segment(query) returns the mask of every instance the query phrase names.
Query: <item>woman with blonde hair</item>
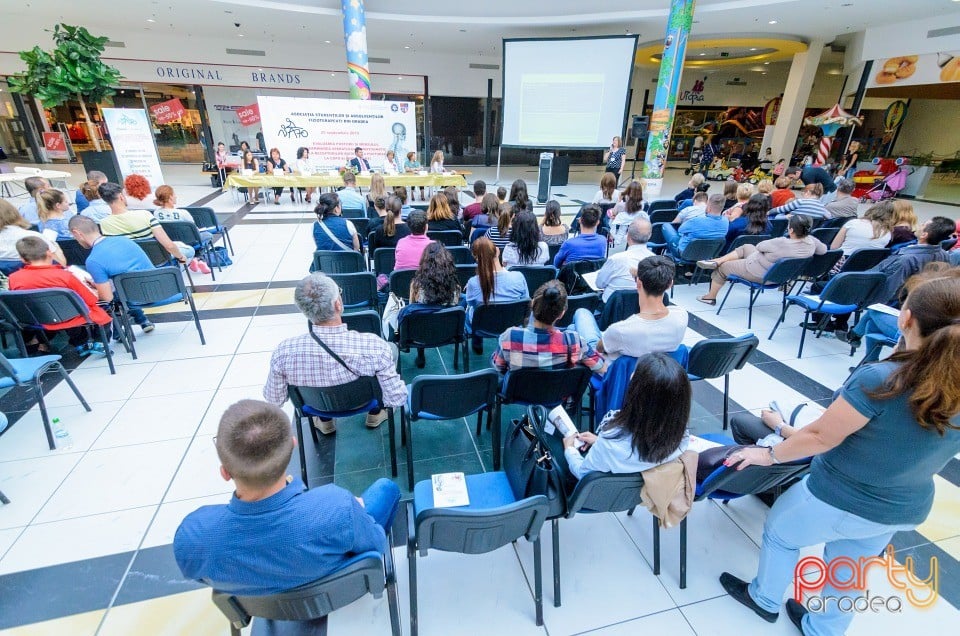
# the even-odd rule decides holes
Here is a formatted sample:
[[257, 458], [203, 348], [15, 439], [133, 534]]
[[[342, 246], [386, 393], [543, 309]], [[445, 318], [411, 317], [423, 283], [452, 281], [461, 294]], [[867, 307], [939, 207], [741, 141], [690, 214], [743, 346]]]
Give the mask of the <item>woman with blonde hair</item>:
[[46, 242], [55, 256], [55, 260], [66, 266], [66, 260], [62, 251], [54, 240], [49, 239], [40, 233], [29, 229], [30, 225], [20, 214], [16, 208], [5, 199], [0, 199], [0, 260], [7, 260], [21, 262], [20, 256], [15, 244], [22, 238], [30, 236], [40, 238]]
[[856, 250], [866, 248], [884, 248], [889, 242], [894, 223], [894, 203], [888, 200], [876, 203], [867, 210], [862, 218], [851, 219], [840, 230], [831, 244], [831, 249], [839, 249], [843, 250], [843, 255], [831, 272], [838, 273], [846, 259]]
[[367, 213], [367, 218], [377, 218], [375, 202], [379, 197], [385, 200], [388, 195], [383, 175], [376, 173], [372, 173], [370, 179], [370, 184], [368, 192], [366, 195]]
[[695, 193], [699, 191], [704, 191], [710, 186], [705, 183], [705, 176], [701, 173], [698, 172], [693, 174], [693, 175], [688, 183], [688, 187], [675, 195], [674, 199], [678, 204], [685, 200], [692, 199]]
[[428, 231], [444, 231], [455, 230], [462, 233], [463, 229], [461, 225], [450, 208], [446, 192], [438, 192], [431, 197], [427, 212]]
[[774, 188], [774, 184], [771, 179], [767, 178], [759, 181], [756, 186], [757, 193], [762, 194], [769, 196], [773, 192]]
[[37, 225], [40, 232], [50, 240], [73, 239], [72, 235], [67, 226], [68, 218], [67, 214], [70, 210], [70, 201], [62, 191], [51, 188], [39, 190], [36, 196], [37, 208], [39, 220]]
[[435, 151], [431, 160], [431, 165], [430, 172], [434, 174], [442, 174], [445, 172], [444, 161], [444, 153], [439, 149]]
[[916, 231], [919, 224], [919, 220], [911, 203], [905, 200], [895, 199], [893, 202], [893, 225], [890, 239], [886, 246], [888, 248], [917, 240]]
[[731, 221], [735, 220], [743, 215], [743, 207], [750, 199], [754, 193], [754, 186], [749, 183], [742, 183], [737, 186], [736, 193], [736, 204], [723, 213]]

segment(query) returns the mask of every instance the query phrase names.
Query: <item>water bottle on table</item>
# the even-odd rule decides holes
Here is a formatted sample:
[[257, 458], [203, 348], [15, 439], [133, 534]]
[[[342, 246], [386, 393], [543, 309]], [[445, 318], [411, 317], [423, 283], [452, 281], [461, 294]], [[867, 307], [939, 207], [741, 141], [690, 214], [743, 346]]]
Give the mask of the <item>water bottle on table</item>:
[[68, 430], [59, 418], [53, 418], [52, 424], [54, 435], [56, 442], [57, 449], [62, 450], [72, 449], [73, 445], [73, 440]]

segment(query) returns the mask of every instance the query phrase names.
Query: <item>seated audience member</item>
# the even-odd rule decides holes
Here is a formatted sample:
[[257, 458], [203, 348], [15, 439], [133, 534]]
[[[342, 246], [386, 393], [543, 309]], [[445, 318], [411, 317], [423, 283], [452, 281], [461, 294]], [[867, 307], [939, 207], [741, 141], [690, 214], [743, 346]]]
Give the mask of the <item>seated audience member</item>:
[[67, 225], [70, 215], [70, 202], [66, 195], [60, 190], [49, 188], [37, 193], [37, 208], [39, 220], [37, 224], [38, 230], [52, 240], [71, 239]]
[[595, 260], [605, 258], [607, 247], [607, 239], [596, 232], [599, 225], [601, 212], [598, 206], [593, 204], [586, 204], [581, 208], [580, 217], [580, 234], [563, 242], [553, 262], [555, 267], [560, 268], [567, 263], [588, 260]]
[[682, 342], [688, 324], [688, 313], [677, 305], [665, 306], [663, 297], [672, 285], [677, 267], [669, 258], [662, 256], [651, 256], [640, 261], [637, 266], [636, 288], [639, 293], [639, 307], [637, 313], [624, 320], [612, 324], [602, 334], [592, 312], [581, 307], [574, 315], [574, 327], [584, 340], [609, 360], [615, 359], [622, 355], [636, 357], [653, 352], [671, 352], [677, 349]]
[[728, 178], [724, 183], [723, 193], [724, 199], [723, 211], [726, 211], [733, 207], [737, 204], [737, 190], [740, 184], [732, 179]]
[[727, 242], [723, 251], [728, 251], [734, 240], [740, 235], [760, 235], [765, 234], [769, 235], [772, 231], [772, 224], [768, 217], [769, 205], [769, 197], [761, 194], [754, 194], [742, 207], [742, 213], [730, 222], [726, 238]]
[[[564, 438], [565, 456], [570, 472], [578, 479], [591, 472], [626, 473], [640, 472], [677, 459], [687, 448], [689, 441], [687, 426], [690, 413], [692, 392], [690, 382], [683, 367], [667, 355], [660, 353], [651, 353], [640, 356], [630, 381], [620, 409], [609, 411], [603, 418], [596, 433], [582, 432]], [[583, 451], [576, 449], [577, 442], [585, 442], [586, 446]]]
[[856, 250], [864, 248], [884, 248], [889, 242], [893, 228], [894, 206], [892, 201], [879, 201], [867, 209], [862, 218], [854, 218], [844, 224], [841, 228], [831, 244], [831, 249], [841, 249], [844, 255], [833, 269], [832, 274], [838, 272], [847, 258]]
[[555, 369], [570, 368], [580, 363], [597, 373], [604, 373], [604, 359], [573, 330], [562, 330], [555, 327], [555, 323], [564, 315], [567, 307], [567, 295], [564, 287], [559, 281], [553, 280], [545, 283], [537, 289], [532, 298], [532, 321], [525, 327], [510, 327], [499, 337], [497, 350], [492, 357], [493, 366], [501, 373], [522, 368], [538, 368]]
[[814, 183], [807, 186], [802, 190], [799, 197], [781, 206], [770, 209], [768, 213], [769, 217], [779, 217], [787, 215], [804, 215], [819, 219], [829, 218], [830, 213], [820, 200], [822, 193], [819, 184]]
[[[157, 207], [154, 212], [154, 216], [163, 224], [169, 222], [185, 222], [196, 226], [196, 222], [188, 211], [176, 207], [177, 197], [172, 187], [167, 185], [160, 185], [155, 192], [155, 198], [153, 202]], [[189, 261], [188, 265], [192, 271], [206, 274], [210, 274], [210, 269], [204, 261], [195, 257]], [[213, 240], [213, 236], [210, 232], [198, 229], [201, 243], [206, 243]]]
[[757, 193], [765, 195], [770, 196], [774, 190], [774, 184], [772, 180], [768, 178], [759, 181], [756, 185]]
[[688, 187], [677, 194], [672, 198], [677, 204], [688, 199], [692, 199], [697, 192], [704, 192], [707, 190], [702, 186], [706, 185], [709, 188], [709, 184], [705, 184], [705, 176], [701, 173], [695, 173], [688, 183]]
[[620, 193], [617, 189], [617, 179], [616, 175], [610, 172], [605, 172], [602, 176], [600, 182], [600, 188], [592, 199], [591, 203], [597, 204], [604, 203], [617, 203], [620, 199]]
[[512, 205], [517, 209], [514, 211], [533, 211], [533, 202], [529, 199], [526, 182], [522, 179], [516, 179], [511, 186], [508, 201]]
[[504, 203], [499, 205], [496, 222], [489, 227], [485, 235], [501, 252], [509, 242], [510, 230], [513, 219], [513, 217], [519, 209], [509, 203]]
[[481, 198], [481, 204], [480, 213], [472, 218], [470, 222], [465, 225], [465, 237], [468, 241], [475, 230], [483, 230], [484, 235], [487, 229], [498, 223], [500, 210], [500, 204], [494, 194], [488, 193]]
[[342, 208], [338, 193], [327, 192], [318, 196], [314, 211], [317, 217], [313, 227], [313, 236], [317, 250], [346, 251], [360, 251], [360, 240], [353, 222], [341, 216]]
[[[529, 298], [529, 292], [526, 281], [522, 273], [505, 269], [501, 264], [498, 248], [486, 237], [481, 237], [471, 244], [471, 251], [477, 264], [477, 273], [468, 280], [465, 290], [465, 299], [467, 307], [467, 331], [469, 332], [474, 309], [479, 306], [495, 303], [511, 302]], [[482, 339], [475, 337], [472, 341], [474, 350], [478, 355], [482, 353]]]
[[902, 199], [895, 199], [893, 202], [893, 226], [891, 230], [891, 236], [886, 247], [892, 247], [918, 240], [915, 230], [919, 225], [919, 220], [910, 202]]
[[602, 299], [605, 303], [616, 290], [632, 290], [636, 288], [635, 272], [640, 261], [654, 255], [646, 246], [652, 234], [652, 227], [648, 219], [638, 218], [631, 223], [626, 233], [626, 240], [627, 246], [625, 250], [611, 255], [600, 269], [596, 278], [596, 287], [603, 290]]
[[638, 180], [632, 180], [625, 189], [620, 202], [608, 213], [611, 220], [611, 229], [614, 239], [614, 245], [618, 247], [624, 244], [628, 227], [635, 220], [641, 218], [649, 218], [644, 208], [642, 183]]
[[307, 490], [301, 479], [286, 474], [297, 441], [288, 417], [278, 406], [254, 400], [242, 400], [231, 405], [222, 415], [214, 440], [223, 480], [234, 481], [234, 492], [228, 504], [202, 506], [183, 519], [173, 540], [173, 553], [184, 577], [207, 584], [218, 590], [239, 595], [268, 595], [287, 591], [333, 574], [357, 555], [369, 551], [384, 553], [390, 548], [387, 537], [400, 500], [400, 489], [389, 479], [379, 478], [359, 497], [332, 483]]
[[852, 179], [842, 178], [837, 185], [836, 198], [825, 206], [829, 214], [829, 218], [852, 218], [857, 216], [859, 200], [851, 195], [855, 188], [855, 184]]
[[[61, 265], [54, 263], [55, 256], [48, 243], [44, 239], [33, 236], [27, 236], [17, 241], [16, 247], [20, 257], [25, 263], [24, 267], [10, 274], [9, 279], [9, 287], [10, 291], [23, 290], [34, 290], [50, 288], [66, 288], [78, 294], [87, 308], [91, 320], [98, 325], [105, 326], [111, 324], [112, 319], [98, 304], [97, 295], [75, 275]], [[70, 345], [76, 347], [79, 354], [83, 356], [92, 353], [105, 353], [102, 343], [92, 341], [88, 332], [86, 318], [79, 316], [68, 321], [52, 325], [43, 325], [47, 331], [67, 330]]]
[[131, 239], [148, 238], [154, 238], [162, 245], [173, 258], [184, 264], [194, 256], [194, 250], [188, 246], [171, 241], [159, 222], [148, 210], [128, 210], [126, 196], [119, 185], [108, 182], [99, 186], [98, 191], [101, 197], [111, 208], [111, 215], [100, 222], [101, 232], [106, 236], [123, 236]]
[[77, 192], [82, 192], [85, 201], [87, 202], [81, 214], [92, 219], [98, 223], [112, 214], [110, 206], [106, 204], [100, 196], [98, 190], [100, 183], [94, 180], [89, 180], [83, 184]]
[[383, 224], [387, 212], [386, 208], [387, 196], [383, 195], [375, 198], [370, 203], [372, 207], [374, 214], [369, 217], [369, 221], [367, 225], [367, 234], [374, 231]]
[[[279, 406], [288, 400], [288, 386], [333, 387], [349, 383], [360, 377], [376, 377], [382, 390], [383, 402], [385, 407], [398, 407], [404, 404], [407, 396], [406, 386], [396, 371], [395, 352], [388, 343], [375, 334], [350, 331], [342, 321], [343, 304], [338, 285], [326, 275], [316, 272], [302, 279], [295, 288], [294, 301], [311, 324], [310, 333], [285, 339], [277, 346], [271, 357], [269, 374], [263, 390], [264, 400]], [[367, 428], [377, 428], [388, 417], [385, 410], [373, 410], [366, 416]], [[314, 424], [324, 435], [336, 432], [336, 421], [317, 418]]]
[[62, 251], [56, 241], [48, 238], [38, 232], [28, 229], [30, 225], [8, 201], [0, 198], [0, 260], [19, 261], [20, 257], [16, 247], [17, 242], [22, 238], [30, 236], [39, 238], [45, 241], [53, 253], [57, 262], [66, 265], [66, 260]]
[[460, 219], [462, 215], [462, 211], [459, 199], [459, 192], [455, 187], [451, 186], [444, 189], [444, 193], [447, 199], [448, 206], [454, 218], [460, 226], [462, 232], [462, 223]]
[[724, 285], [729, 275], [734, 275], [753, 282], [760, 282], [769, 269], [778, 261], [784, 258], [806, 258], [816, 254], [824, 254], [828, 248], [817, 239], [809, 234], [812, 224], [810, 218], [799, 214], [789, 217], [787, 237], [779, 237], [766, 240], [754, 245], [746, 244], [715, 260], [700, 261], [696, 264], [703, 269], [713, 270], [710, 290], [703, 296], [696, 298], [701, 302], [715, 306], [717, 295]]
[[680, 210], [675, 218], [670, 222], [677, 227], [688, 220], [695, 218], [704, 216], [706, 213], [706, 207], [709, 196], [705, 191], [698, 191], [693, 196], [691, 200], [691, 204]]
[[725, 239], [729, 226], [729, 220], [722, 215], [725, 198], [720, 194], [713, 194], [708, 199], [705, 215], [684, 221], [679, 228], [674, 228], [673, 224], [663, 224], [663, 230], [664, 238], [669, 249], [675, 258], [679, 258], [688, 244], [695, 239]]
[[[76, 213], [83, 213], [90, 204], [90, 200], [87, 196], [88, 192], [84, 190], [82, 183], [75, 194]], [[92, 181], [94, 184], [93, 189], [95, 190], [99, 185], [108, 181], [108, 179], [102, 171], [92, 170], [86, 174], [86, 183]]]
[[781, 176], [776, 179], [775, 184], [776, 188], [770, 193], [771, 203], [771, 207], [775, 208], [786, 204], [794, 199], [795, 195], [792, 189], [793, 179], [786, 176]]
[[497, 190], [496, 195], [499, 202], [503, 203], [507, 202], [507, 189], [501, 185]]
[[[104, 237], [96, 223], [88, 217], [76, 214], [69, 222], [69, 229], [73, 238], [84, 248], [91, 249], [85, 263], [85, 268], [92, 278], [99, 300], [108, 303], [114, 300], [114, 290], [111, 280], [115, 275], [136, 271], [149, 271], [155, 267], [140, 246], [130, 239], [118, 236]], [[152, 332], [155, 327], [147, 318], [142, 309], [130, 306], [128, 314], [142, 329], [144, 333]]]
[[367, 193], [364, 198], [365, 204], [366, 218], [374, 219], [378, 217], [375, 203], [377, 199], [385, 199], [387, 191], [383, 174], [375, 173], [370, 176], [370, 185]]
[[427, 212], [427, 221], [431, 231], [457, 231], [462, 234], [463, 228], [450, 207], [447, 195], [442, 192], [438, 192], [431, 197]]
[[374, 235], [368, 247], [370, 253], [379, 248], [396, 248], [400, 239], [410, 235], [410, 229], [403, 220], [401, 213], [402, 207], [401, 200], [395, 196], [390, 196], [386, 202], [386, 210], [381, 223], [371, 224]]
[[24, 181], [24, 186], [27, 191], [28, 200], [19, 207], [19, 213], [28, 223], [28, 227], [39, 223], [39, 217], [36, 197], [39, 192], [51, 187], [48, 181], [42, 177], [37, 176], [27, 177]]
[[739, 218], [743, 215], [743, 207], [755, 193], [754, 186], [749, 183], [741, 183], [737, 186], [736, 195], [736, 204], [723, 212], [731, 222]]
[[502, 256], [503, 264], [508, 267], [519, 265], [545, 265], [549, 259], [549, 249], [546, 243], [540, 240], [540, 229], [535, 216], [532, 212], [523, 211], [518, 213], [513, 222], [513, 226], [510, 236], [510, 241], [504, 249]]
[[394, 268], [398, 270], [409, 269], [418, 269], [421, 257], [425, 249], [432, 241], [426, 234], [428, 227], [426, 211], [415, 210], [408, 216], [406, 224], [410, 233], [398, 240], [396, 245], [395, 262]]
[[561, 216], [561, 205], [555, 200], [549, 200], [545, 206], [544, 213], [540, 228], [540, 239], [549, 246], [552, 245], [560, 245], [567, 240], [569, 233], [568, 227], [562, 223]]
[[338, 190], [337, 193], [342, 207], [346, 209], [355, 210], [366, 210], [366, 201], [356, 188], [356, 176], [350, 171], [344, 173], [343, 177], [344, 187]]
[[478, 216], [482, 213], [482, 202], [486, 193], [486, 185], [484, 181], [477, 179], [473, 185], [473, 192], [475, 197], [475, 201], [463, 208], [463, 213], [462, 217], [465, 225], [472, 224], [474, 218]]
[[408, 216], [410, 212], [412, 212], [414, 208], [407, 204], [408, 198], [408, 192], [406, 186], [395, 186], [393, 189], [393, 195], [400, 199], [401, 207], [401, 218], [405, 220]]

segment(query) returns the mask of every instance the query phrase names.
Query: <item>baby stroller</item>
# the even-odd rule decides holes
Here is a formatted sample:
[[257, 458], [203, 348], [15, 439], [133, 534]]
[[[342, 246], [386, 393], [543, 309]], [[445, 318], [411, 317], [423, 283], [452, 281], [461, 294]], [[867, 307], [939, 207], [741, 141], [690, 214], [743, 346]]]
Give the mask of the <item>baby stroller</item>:
[[690, 175], [701, 171], [701, 159], [702, 153], [701, 149], [693, 149], [690, 155], [688, 167], [684, 169], [684, 175]]
[[907, 176], [913, 172], [907, 165], [900, 165], [895, 172], [885, 176], [880, 180], [860, 198], [860, 202], [872, 201], [877, 202], [894, 196], [905, 187]]

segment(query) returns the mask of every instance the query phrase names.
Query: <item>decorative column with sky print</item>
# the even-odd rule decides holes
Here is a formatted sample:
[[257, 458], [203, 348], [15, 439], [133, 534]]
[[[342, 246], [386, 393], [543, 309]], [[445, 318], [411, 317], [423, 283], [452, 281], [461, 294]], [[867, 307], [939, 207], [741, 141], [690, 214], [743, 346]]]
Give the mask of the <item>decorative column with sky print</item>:
[[351, 99], [369, 100], [371, 96], [370, 76], [368, 64], [368, 56], [365, 25], [365, 14], [363, 0], [343, 0], [342, 5], [343, 21], [350, 95]]

